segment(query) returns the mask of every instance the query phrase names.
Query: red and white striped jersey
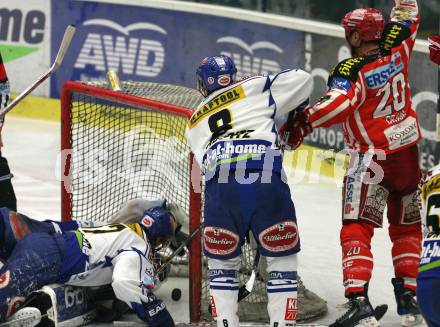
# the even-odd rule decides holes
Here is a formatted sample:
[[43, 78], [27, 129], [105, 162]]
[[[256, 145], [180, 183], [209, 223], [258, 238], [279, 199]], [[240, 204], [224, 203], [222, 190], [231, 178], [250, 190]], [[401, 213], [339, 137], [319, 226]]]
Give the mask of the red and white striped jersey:
[[420, 131], [415, 110], [412, 105], [408, 77], [409, 62], [415, 41], [420, 19], [416, 0], [397, 0], [391, 14], [390, 20], [386, 25], [380, 43], [380, 53], [345, 60], [338, 64], [331, 73], [328, 82], [329, 90], [319, 102], [308, 109], [309, 121], [314, 128], [321, 127], [327, 127], [337, 123], [342, 123], [346, 143], [352, 149], [363, 152], [374, 150], [382, 150], [388, 153], [399, 151], [416, 143], [420, 138]]

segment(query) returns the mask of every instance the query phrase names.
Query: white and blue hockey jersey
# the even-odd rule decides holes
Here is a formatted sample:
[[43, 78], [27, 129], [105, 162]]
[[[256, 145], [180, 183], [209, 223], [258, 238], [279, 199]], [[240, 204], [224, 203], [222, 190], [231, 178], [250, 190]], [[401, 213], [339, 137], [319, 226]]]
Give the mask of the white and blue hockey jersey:
[[418, 278], [440, 278], [440, 234], [433, 230], [433, 225], [438, 224], [440, 217], [440, 165], [437, 165], [428, 172], [420, 184], [421, 209], [422, 223], [424, 235]]
[[226, 165], [230, 168], [246, 168], [279, 171], [282, 169], [282, 155], [279, 142], [278, 130], [287, 119], [288, 113], [296, 108], [308, 99], [312, 91], [312, 79], [311, 75], [301, 70], [287, 70], [275, 75], [250, 77], [214, 92], [201, 103], [188, 122], [187, 131], [187, 139], [192, 151], [204, 174], [211, 174], [216, 172], [220, 167]]
[[152, 250], [146, 235], [140, 224], [114, 224], [91, 228], [80, 228], [76, 231], [63, 233], [67, 245], [65, 251], [66, 259], [61, 270], [61, 281], [68, 285], [79, 286], [97, 286], [111, 284], [117, 298], [131, 305], [135, 303], [149, 303], [148, 295], [146, 290], [155, 288], [156, 284], [152, 259]]

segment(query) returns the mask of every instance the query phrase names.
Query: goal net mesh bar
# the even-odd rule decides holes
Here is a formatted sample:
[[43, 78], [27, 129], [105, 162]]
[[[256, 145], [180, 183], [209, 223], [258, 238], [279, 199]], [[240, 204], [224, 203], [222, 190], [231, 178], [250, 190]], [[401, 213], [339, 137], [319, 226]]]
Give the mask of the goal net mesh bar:
[[[196, 167], [185, 138], [186, 124], [193, 111], [202, 99], [196, 90], [175, 85], [124, 81], [121, 92], [111, 91], [107, 82], [82, 83], [78, 82], [65, 82], [62, 94], [62, 151], [64, 162], [62, 176], [62, 209], [63, 219], [90, 220], [105, 222], [129, 200], [139, 198], [152, 200], [165, 199], [169, 202], [178, 204], [190, 217], [188, 221], [183, 222], [184, 230], [189, 233], [200, 224], [202, 202], [200, 182], [200, 172]], [[180, 276], [190, 276], [190, 311], [191, 321], [212, 321], [207, 309], [209, 304], [209, 287], [206, 261], [202, 259], [200, 235], [191, 244], [189, 255], [174, 259], [171, 272]], [[263, 259], [253, 292], [239, 304], [240, 321], [267, 322], [267, 298], [265, 290], [266, 276]], [[245, 283], [251, 272], [256, 246], [253, 240], [243, 246], [242, 264], [238, 275], [241, 285]], [[301, 309], [305, 293], [303, 288], [299, 295], [298, 320], [309, 320], [317, 316], [317, 311]], [[317, 299], [313, 297], [312, 301], [316, 304]]]

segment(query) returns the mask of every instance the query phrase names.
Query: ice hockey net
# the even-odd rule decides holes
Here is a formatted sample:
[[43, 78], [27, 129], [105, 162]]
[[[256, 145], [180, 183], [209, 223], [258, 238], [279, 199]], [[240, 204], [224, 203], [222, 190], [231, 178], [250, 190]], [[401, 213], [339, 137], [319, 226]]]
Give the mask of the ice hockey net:
[[[63, 219], [92, 220], [105, 221], [127, 201], [136, 198], [156, 199], [165, 198], [170, 202], [176, 203], [187, 212], [190, 218], [184, 225], [190, 233], [200, 224], [201, 218], [200, 173], [193, 160], [185, 140], [185, 130], [187, 121], [201, 99], [197, 90], [166, 84], [131, 82], [122, 82], [122, 92], [110, 91], [106, 82], [88, 83], [68, 82], [64, 85], [61, 99], [62, 109], [62, 146], [64, 162], [62, 174], [63, 179], [62, 192], [62, 207]], [[173, 270], [190, 277], [190, 313], [191, 321], [195, 322], [212, 319], [207, 311], [209, 300], [209, 292], [206, 274], [206, 264], [202, 259], [201, 252], [200, 237], [196, 237], [191, 244], [189, 257], [178, 258], [173, 266], [182, 268]], [[239, 312], [241, 321], [267, 322], [264, 266], [262, 267], [253, 291], [240, 305]], [[240, 283], [244, 283], [250, 274], [256, 245], [252, 242], [243, 247], [242, 266], [239, 272]], [[316, 316], [316, 311], [312, 314], [304, 309], [301, 314], [301, 294], [299, 315], [307, 319]]]

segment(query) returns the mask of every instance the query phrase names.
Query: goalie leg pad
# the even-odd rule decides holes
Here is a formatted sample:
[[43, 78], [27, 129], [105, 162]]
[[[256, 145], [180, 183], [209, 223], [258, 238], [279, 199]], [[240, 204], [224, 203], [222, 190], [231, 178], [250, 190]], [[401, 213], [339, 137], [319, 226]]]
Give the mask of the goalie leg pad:
[[208, 263], [210, 283], [210, 293], [213, 317], [217, 320], [217, 326], [221, 327], [226, 326], [239, 326], [238, 311], [238, 304], [237, 300], [238, 296], [239, 285], [237, 277], [237, 271], [240, 266], [240, 257], [227, 260], [221, 260], [208, 258]]
[[274, 327], [277, 326], [281, 327], [294, 326], [297, 318], [298, 299], [297, 298], [297, 254], [283, 257], [267, 257], [267, 263], [268, 279], [267, 283], [268, 303], [268, 311], [270, 319], [270, 326]]
[[90, 310], [91, 305], [89, 304], [88, 297], [88, 290], [89, 289], [59, 284], [53, 284], [45, 286], [34, 292], [26, 299], [25, 306], [38, 308], [43, 315], [42, 324], [46, 326], [55, 326], [62, 324], [76, 326], [75, 320], [85, 323], [92, 320], [95, 315], [94, 311]]

